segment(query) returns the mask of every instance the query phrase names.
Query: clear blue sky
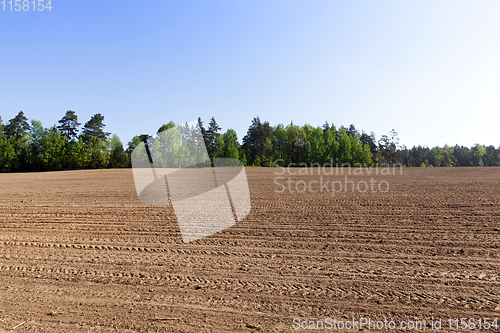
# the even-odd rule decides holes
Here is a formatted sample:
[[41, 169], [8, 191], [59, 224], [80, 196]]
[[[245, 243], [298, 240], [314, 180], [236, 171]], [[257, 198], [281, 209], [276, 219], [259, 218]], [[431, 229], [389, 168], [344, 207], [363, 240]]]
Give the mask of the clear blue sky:
[[326, 1], [314, 0], [142, 1], [52, 0], [52, 11], [31, 12], [0, 11], [0, 115], [5, 123], [22, 109], [29, 119], [40, 120], [45, 127], [53, 125], [70, 109], [75, 111], [83, 124], [95, 113], [104, 114], [107, 131], [117, 134], [125, 145], [135, 134], [154, 134], [160, 125], [171, 120], [180, 124], [202, 117], [206, 125], [213, 115], [223, 129], [234, 128], [240, 140], [255, 116], [274, 124], [290, 122], [320, 126], [327, 120], [337, 126], [355, 124], [358, 129], [375, 132], [377, 138], [395, 128], [402, 145], [472, 145], [476, 143], [500, 145], [500, 1]]

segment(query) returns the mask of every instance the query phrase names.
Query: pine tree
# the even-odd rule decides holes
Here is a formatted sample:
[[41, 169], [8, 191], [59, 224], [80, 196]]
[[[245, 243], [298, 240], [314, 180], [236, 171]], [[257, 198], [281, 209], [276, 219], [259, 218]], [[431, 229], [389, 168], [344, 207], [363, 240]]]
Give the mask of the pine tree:
[[260, 166], [261, 165], [265, 147], [267, 142], [266, 139], [272, 139], [273, 135], [273, 131], [269, 124], [267, 121], [262, 123], [259, 117], [252, 119], [252, 123], [243, 139], [243, 147], [245, 152], [247, 152], [246, 157], [250, 165]]
[[359, 136], [359, 133], [354, 124], [350, 124], [349, 128], [347, 130], [346, 128], [346, 133], [350, 136]]
[[20, 111], [17, 116], [10, 120], [8, 124], [5, 126], [4, 131], [5, 135], [10, 139], [14, 139], [15, 141], [19, 141], [27, 132], [30, 128], [27, 117], [25, 117], [23, 111]]
[[198, 119], [198, 125], [200, 129], [201, 133], [202, 136], [205, 144], [205, 146], [208, 150], [209, 143], [206, 132], [206, 129], [204, 127], [203, 122], [200, 116]]
[[100, 113], [96, 113], [98, 114], [93, 115], [89, 121], [85, 123], [81, 137], [83, 142], [86, 143], [90, 142], [92, 138], [101, 140], [105, 140], [111, 133], [104, 132], [103, 129], [106, 125], [103, 123], [104, 117]]
[[68, 141], [70, 141], [77, 138], [78, 132], [78, 128], [81, 124], [78, 122], [78, 118], [74, 111], [70, 110], [68, 110], [63, 118], [61, 118], [58, 122], [61, 124], [56, 128], [59, 129], [62, 134], [68, 138]]
[[29, 165], [29, 151], [28, 147], [29, 131], [30, 127], [28, 123], [28, 119], [24, 115], [23, 111], [20, 111], [14, 118], [9, 120], [9, 123], [5, 126], [4, 131], [5, 136], [11, 143], [11, 145], [14, 149], [15, 153], [15, 157], [10, 164], [10, 168], [14, 170], [19, 170], [28, 169]]
[[222, 142], [219, 138], [221, 134], [219, 133], [221, 129], [213, 116], [210, 121], [208, 130], [206, 130], [206, 142], [208, 155], [211, 160], [215, 157], [222, 157], [222, 152], [223, 146]]
[[323, 132], [324, 134], [330, 129], [330, 125], [329, 125], [328, 121], [325, 121], [325, 122], [322, 127]]

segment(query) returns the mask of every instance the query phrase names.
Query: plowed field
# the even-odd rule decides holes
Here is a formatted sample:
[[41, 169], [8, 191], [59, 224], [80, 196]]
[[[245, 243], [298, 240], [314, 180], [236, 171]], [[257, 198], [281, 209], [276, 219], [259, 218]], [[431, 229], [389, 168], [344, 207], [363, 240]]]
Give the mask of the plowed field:
[[[253, 207], [249, 216], [229, 229], [192, 243], [183, 244], [172, 206], [148, 206], [138, 201], [131, 169], [0, 174], [0, 331], [43, 332], [271, 332], [294, 331], [294, 321], [319, 321], [329, 318], [345, 321], [364, 317], [373, 320], [428, 320], [442, 318], [443, 332], [448, 330], [448, 318], [500, 318], [500, 168], [428, 168], [406, 169], [395, 175], [348, 175], [351, 181], [388, 181], [389, 191], [332, 193], [320, 190], [318, 171], [303, 175], [279, 175], [296, 183], [300, 180], [312, 186], [302, 193], [283, 191], [275, 182], [277, 168], [246, 168]], [[344, 176], [323, 175], [323, 179], [344, 181]]]

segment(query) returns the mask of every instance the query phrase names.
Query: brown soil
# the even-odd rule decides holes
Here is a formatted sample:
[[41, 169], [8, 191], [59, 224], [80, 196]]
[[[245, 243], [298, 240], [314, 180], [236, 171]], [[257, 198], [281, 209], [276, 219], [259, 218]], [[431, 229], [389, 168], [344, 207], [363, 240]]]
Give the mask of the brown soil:
[[[35, 332], [251, 332], [293, 331], [293, 319], [320, 320], [328, 317], [340, 320], [365, 317], [374, 320], [428, 320], [433, 317], [443, 319], [443, 331], [447, 330], [448, 318], [500, 318], [500, 168], [429, 168], [405, 169], [402, 174], [374, 176], [375, 181], [388, 180], [391, 189], [386, 193], [337, 192], [276, 193], [281, 188], [273, 183], [277, 169], [247, 168], [253, 209], [247, 218], [221, 233], [187, 244], [183, 244], [172, 207], [146, 206], [137, 199], [131, 170], [98, 170], [0, 175], [0, 331]], [[314, 175], [279, 176], [308, 182], [320, 179], [315, 170]], [[349, 181], [370, 180], [371, 176], [350, 176]], [[343, 176], [323, 175], [324, 179], [344, 180]], [[315, 182], [310, 189], [319, 190]]]

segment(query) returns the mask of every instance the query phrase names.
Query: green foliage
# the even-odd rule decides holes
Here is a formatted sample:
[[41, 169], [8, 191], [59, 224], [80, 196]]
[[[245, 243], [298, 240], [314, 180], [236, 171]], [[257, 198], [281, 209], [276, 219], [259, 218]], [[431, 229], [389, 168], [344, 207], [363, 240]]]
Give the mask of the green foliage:
[[334, 125], [326, 127], [326, 123], [323, 128], [323, 132], [325, 148], [324, 154], [321, 163], [327, 163], [331, 162], [338, 153], [339, 147], [339, 143], [336, 138], [337, 138], [337, 131]]
[[453, 157], [453, 148], [446, 145], [442, 148], [441, 154], [442, 156], [441, 166], [446, 167], [451, 167], [455, 165], [455, 161]]
[[[132, 143], [137, 145], [142, 141], [146, 141], [147, 145], [135, 152], [135, 159], [141, 160], [143, 164], [153, 161], [155, 167], [168, 168], [180, 168], [189, 167], [206, 163], [207, 154], [203, 143], [201, 134], [196, 126], [191, 126], [186, 123], [184, 126], [178, 126], [173, 129], [160, 133], [154, 137], [147, 138], [143, 137], [139, 140], [135, 139], [136, 143]], [[151, 158], [148, 157], [148, 151]], [[222, 136], [221, 138], [216, 140], [222, 140]], [[131, 148], [129, 142], [129, 149]]]
[[373, 162], [372, 157], [373, 159], [373, 155], [369, 145], [365, 145], [362, 149], [363, 149], [361, 160], [359, 163], [360, 163], [364, 166], [368, 166], [372, 164]]
[[[347, 163], [353, 166], [385, 163], [390, 164], [400, 163], [406, 166], [444, 167], [459, 166], [500, 166], [500, 147], [488, 146], [477, 144], [470, 148], [462, 146], [449, 146], [428, 148], [424, 146], [415, 146], [409, 150], [406, 146], [400, 146], [396, 131], [392, 130], [388, 135], [383, 135], [377, 142], [373, 131], [369, 135], [360, 131], [352, 124], [347, 128], [341, 126], [337, 129], [334, 125], [327, 122], [321, 127], [314, 127], [307, 124], [298, 126], [291, 123], [286, 126], [279, 124], [273, 127], [267, 121], [262, 122], [259, 117], [254, 118], [240, 145], [235, 131], [231, 128], [221, 135], [221, 128], [212, 116], [208, 130], [204, 128], [202, 120], [198, 118], [199, 131], [194, 127], [188, 125], [178, 126], [172, 121], [160, 127], [155, 137], [145, 134], [135, 136], [129, 141], [126, 150], [116, 134], [108, 139], [109, 133], [104, 132], [104, 116], [96, 114], [86, 123], [81, 134], [77, 139], [79, 123], [75, 111], [68, 110], [58, 124], [45, 129], [39, 121], [32, 120], [30, 125], [22, 110], [4, 126], [0, 116], [0, 171], [36, 171], [93, 168], [118, 168], [131, 166], [130, 154], [142, 142], [151, 144], [142, 153], [145, 162], [153, 158], [157, 166], [172, 167], [184, 167], [198, 162], [203, 152], [203, 141], [211, 159], [221, 157], [238, 159], [245, 165], [270, 167], [279, 159], [279, 165], [320, 164], [331, 163], [340, 165]], [[167, 129], [176, 129], [163, 134]]]
[[472, 161], [470, 149], [468, 147], [460, 146], [456, 145], [453, 149], [453, 155], [456, 161], [456, 166], [471, 166]]
[[431, 149], [430, 154], [430, 164], [434, 166], [442, 166], [443, 157], [442, 153], [442, 149], [439, 147], [435, 147]]
[[[288, 155], [286, 153], [286, 146], [285, 148], [286, 140], [286, 130], [283, 124], [280, 124], [272, 128], [272, 142], [274, 149], [274, 155], [275, 159], [281, 159], [283, 160], [288, 159]], [[284, 162], [289, 163], [289, 160]]]
[[145, 141], [147, 139], [148, 135], [144, 134], [140, 135], [138, 135], [133, 137], [128, 143], [127, 153], [128, 151], [129, 155], [140, 143]]
[[320, 162], [324, 154], [325, 148], [323, 131], [320, 127], [314, 128], [306, 124], [302, 129], [302, 130], [305, 135], [305, 140], [304, 149], [305, 153], [303, 157], [308, 161], [315, 161]]
[[29, 169], [30, 165], [29, 160], [29, 151], [28, 147], [31, 135], [29, 132], [30, 128], [28, 121], [23, 112], [21, 111], [12, 119], [10, 119], [8, 124], [3, 129], [4, 134], [14, 149], [15, 156], [9, 163], [9, 169], [14, 170], [22, 170]]
[[158, 129], [157, 134], [172, 128], [175, 128], [176, 126], [174, 122], [172, 121], [171, 121], [168, 123], [163, 125]]
[[239, 159], [239, 144], [237, 138], [237, 133], [233, 129], [229, 129], [223, 134], [222, 138], [223, 142], [223, 157], [228, 158]]
[[96, 141], [91, 139], [97, 139], [103, 141], [105, 141], [110, 134], [111, 133], [104, 132], [103, 129], [106, 125], [103, 123], [104, 117], [100, 113], [96, 113], [98, 114], [93, 115], [89, 121], [85, 124], [81, 136], [83, 143], [89, 143], [93, 141], [95, 143]]
[[486, 149], [483, 145], [477, 144], [473, 146], [471, 150], [472, 160], [473, 165], [482, 166], [484, 166], [483, 157], [485, 154], [486, 156]]
[[246, 156], [245, 152], [241, 149], [240, 150], [239, 157], [240, 155], [239, 159], [242, 163], [244, 165], [248, 165]]
[[66, 154], [68, 168], [73, 169], [82, 169], [87, 168], [90, 162], [90, 158], [86, 146], [83, 142], [82, 137], [77, 140], [69, 145], [69, 150], [67, 150], [67, 156]]
[[67, 140], [67, 137], [63, 136], [59, 130], [58, 130], [55, 125], [49, 129], [44, 129], [44, 134], [40, 140], [41, 150], [40, 154], [41, 162], [42, 169], [47, 170], [62, 170], [63, 157], [65, 152], [65, 148]]
[[59, 129], [63, 136], [64, 136], [70, 141], [76, 138], [78, 133], [78, 128], [81, 124], [78, 122], [78, 118], [75, 112], [76, 111], [68, 110], [63, 118], [62, 118], [58, 121], [60, 125], [56, 127]]
[[17, 141], [21, 140], [25, 135], [30, 128], [28, 123], [28, 119], [24, 115], [23, 111], [20, 111], [13, 119], [9, 120], [9, 123], [5, 126], [4, 130], [4, 134], [10, 139]]
[[363, 132], [360, 136], [360, 141], [363, 146], [368, 146], [373, 157], [377, 152], [377, 147], [375, 135], [372, 131], [369, 136], [367, 133]]
[[265, 149], [266, 145], [272, 143], [272, 129], [267, 121], [262, 124], [259, 117], [252, 119], [252, 124], [249, 128], [247, 134], [243, 139], [243, 149], [247, 158], [247, 163], [251, 165], [258, 166], [262, 164], [263, 158], [266, 162], [273, 159], [274, 156], [270, 156], [264, 155], [272, 152], [268, 149]]
[[286, 127], [285, 132], [286, 130], [285, 147], [285, 151], [288, 155], [291, 163], [297, 164], [301, 162], [299, 160], [305, 149], [301, 149], [306, 145], [303, 146], [304, 142], [304, 135], [301, 131], [301, 127], [291, 124]]
[[383, 134], [379, 142], [379, 153], [381, 163], [393, 164], [402, 162], [398, 159], [399, 140], [397, 136], [397, 132], [393, 129], [392, 129], [389, 136]]
[[337, 157], [339, 164], [354, 162], [351, 141], [349, 136], [343, 127], [341, 127], [339, 131], [339, 147]]
[[12, 163], [16, 156], [15, 150], [9, 139], [2, 133], [0, 133], [0, 171], [5, 172], [10, 171], [12, 166]]
[[130, 165], [129, 155], [116, 135], [107, 140], [108, 133], [103, 132], [103, 116], [96, 114], [86, 125], [85, 130], [81, 137], [76, 140], [76, 128], [79, 124], [75, 112], [70, 110], [59, 122], [59, 126], [55, 125], [49, 128], [44, 128], [38, 120], [31, 120], [31, 126], [27, 123], [27, 119], [22, 112], [8, 122], [5, 127], [0, 123], [0, 171], [5, 172], [17, 170], [24, 171], [35, 171], [115, 167], [126, 167]]
[[37, 169], [37, 170], [41, 169], [42, 159], [41, 155], [43, 150], [42, 145], [42, 139], [45, 134], [45, 130], [42, 125], [40, 121], [32, 120], [31, 123], [31, 140], [30, 144], [29, 149], [30, 160], [33, 165], [33, 169]]
[[204, 140], [205, 140], [206, 147], [209, 157], [211, 160], [215, 157], [223, 157], [223, 151], [224, 145], [221, 136], [220, 132], [221, 128], [217, 123], [214, 117], [212, 117], [209, 124], [209, 128], [205, 132]]
[[491, 145], [485, 148], [486, 152], [484, 156], [484, 165], [487, 166], [496, 166], [500, 165], [500, 149], [495, 149], [495, 147]]
[[109, 163], [108, 167], [113, 168], [120, 168], [128, 166], [128, 161], [127, 156], [123, 147], [123, 145], [118, 136], [115, 133], [111, 138], [109, 144], [110, 150]]
[[110, 157], [109, 152], [110, 148], [110, 144], [109, 140], [105, 139], [103, 140], [96, 137], [91, 137], [89, 142], [86, 143], [85, 151], [88, 156], [86, 160], [86, 168], [96, 169], [99, 168], [104, 168], [108, 167]]

